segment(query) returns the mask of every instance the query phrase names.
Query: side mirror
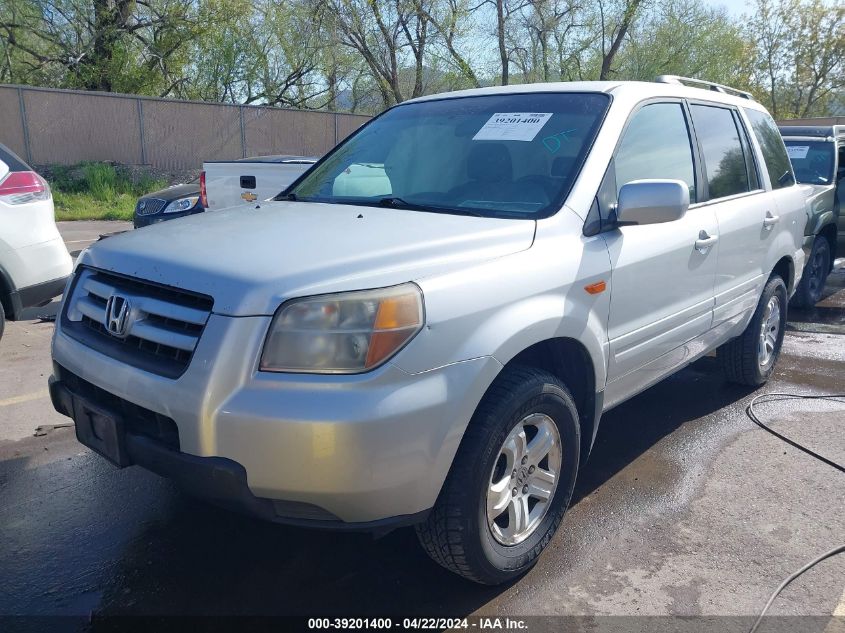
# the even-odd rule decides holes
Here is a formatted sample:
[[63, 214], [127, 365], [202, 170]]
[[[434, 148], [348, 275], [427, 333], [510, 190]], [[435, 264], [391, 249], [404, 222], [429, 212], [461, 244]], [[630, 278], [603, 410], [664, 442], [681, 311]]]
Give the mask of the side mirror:
[[621, 225], [637, 225], [662, 223], [674, 221], [683, 217], [690, 204], [689, 190], [687, 184], [679, 180], [636, 180], [623, 185], [619, 193], [616, 212], [617, 222]]

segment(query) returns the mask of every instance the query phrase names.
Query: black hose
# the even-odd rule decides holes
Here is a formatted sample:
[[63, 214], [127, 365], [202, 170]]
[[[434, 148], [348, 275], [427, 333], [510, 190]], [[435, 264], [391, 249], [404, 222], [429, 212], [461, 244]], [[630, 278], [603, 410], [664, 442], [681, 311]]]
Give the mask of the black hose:
[[752, 400], [746, 409], [747, 416], [756, 424], [768, 432], [794, 447], [845, 474], [845, 466], [829, 459], [779, 433], [762, 422], [757, 416], [754, 409], [757, 402], [763, 398], [778, 398], [766, 400], [766, 402], [773, 402], [788, 399], [828, 400], [838, 402], [845, 404], [845, 394], [807, 395], [798, 394], [780, 393], [775, 392], [759, 395]]
[[[757, 396], [750, 403], [746, 409], [747, 416], [756, 424], [779, 439], [845, 474], [845, 466], [829, 459], [779, 433], [762, 422], [757, 416], [754, 409], [756, 403], [763, 398], [770, 398], [765, 402], [773, 402], [788, 399], [799, 399], [826, 400], [845, 403], [845, 394], [807, 395], [774, 392]], [[755, 621], [749, 632], [754, 633], [757, 629], [771, 606], [780, 593], [792, 582], [804, 573], [819, 563], [828, 558], [845, 552], [845, 545], [840, 545], [812, 560], [785, 579], [771, 595], [760, 614]]]

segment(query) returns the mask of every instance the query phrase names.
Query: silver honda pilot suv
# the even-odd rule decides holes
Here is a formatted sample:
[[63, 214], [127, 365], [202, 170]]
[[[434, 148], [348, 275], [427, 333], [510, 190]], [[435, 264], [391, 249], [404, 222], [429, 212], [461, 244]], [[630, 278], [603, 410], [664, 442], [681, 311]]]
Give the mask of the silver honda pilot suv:
[[378, 531], [414, 524], [422, 546], [441, 565], [471, 580], [495, 585], [529, 570], [550, 541], [569, 503], [578, 470], [590, 452], [603, 413], [715, 349], [729, 381], [761, 386], [772, 374], [783, 340], [788, 300], [803, 268], [802, 238], [808, 215], [777, 128], [763, 107], [746, 94], [718, 85], [688, 86], [689, 80], [666, 76], [655, 83], [589, 82], [496, 87], [424, 97], [395, 106], [357, 130], [272, 201], [183, 219], [100, 241], [81, 256], [64, 300], [53, 343], [52, 399], [57, 410], [75, 420], [78, 440], [121, 468], [135, 464], [174, 479], [194, 495], [277, 522], [324, 528]]

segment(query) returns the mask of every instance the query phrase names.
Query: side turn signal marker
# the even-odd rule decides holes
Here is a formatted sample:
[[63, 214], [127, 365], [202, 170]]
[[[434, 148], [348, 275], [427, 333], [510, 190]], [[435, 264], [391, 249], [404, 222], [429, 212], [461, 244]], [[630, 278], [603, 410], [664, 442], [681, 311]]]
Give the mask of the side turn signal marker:
[[606, 289], [606, 281], [600, 281], [586, 286], [584, 288], [588, 293], [593, 295], [603, 293]]

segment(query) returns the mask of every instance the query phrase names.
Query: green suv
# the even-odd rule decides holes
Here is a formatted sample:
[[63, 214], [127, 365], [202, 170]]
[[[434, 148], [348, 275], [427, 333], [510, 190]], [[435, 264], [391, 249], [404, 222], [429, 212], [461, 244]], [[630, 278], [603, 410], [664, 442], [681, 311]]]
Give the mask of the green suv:
[[828, 274], [832, 271], [835, 256], [845, 254], [845, 213], [841, 212], [842, 201], [845, 196], [845, 125], [828, 126], [779, 126], [798, 182], [813, 187], [807, 206], [810, 215], [805, 231], [804, 249], [806, 257], [806, 264], [802, 280], [792, 300], [793, 304], [799, 307], [811, 307], [820, 300]]

